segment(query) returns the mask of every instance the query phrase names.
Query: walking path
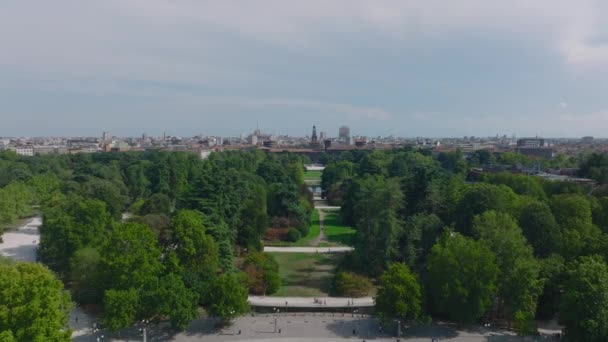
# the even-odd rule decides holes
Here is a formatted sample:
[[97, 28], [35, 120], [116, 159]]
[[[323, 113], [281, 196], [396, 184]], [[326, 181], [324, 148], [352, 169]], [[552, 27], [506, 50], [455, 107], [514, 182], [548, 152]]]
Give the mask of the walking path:
[[290, 253], [343, 253], [352, 251], [354, 248], [349, 246], [339, 247], [284, 247], [264, 246], [264, 252]]
[[372, 307], [374, 306], [374, 299], [371, 297], [353, 298], [333, 297], [320, 297], [316, 298], [310, 297], [279, 297], [257, 296], [249, 296], [248, 301], [251, 306], [261, 307], [292, 308], [349, 308]]

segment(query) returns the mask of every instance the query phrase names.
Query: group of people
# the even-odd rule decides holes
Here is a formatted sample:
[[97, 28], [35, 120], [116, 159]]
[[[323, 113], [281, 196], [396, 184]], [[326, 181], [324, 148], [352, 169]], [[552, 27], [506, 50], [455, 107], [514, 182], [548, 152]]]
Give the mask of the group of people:
[[315, 303], [322, 305], [326, 305], [326, 300], [320, 300], [320, 299], [315, 297], [314, 300]]

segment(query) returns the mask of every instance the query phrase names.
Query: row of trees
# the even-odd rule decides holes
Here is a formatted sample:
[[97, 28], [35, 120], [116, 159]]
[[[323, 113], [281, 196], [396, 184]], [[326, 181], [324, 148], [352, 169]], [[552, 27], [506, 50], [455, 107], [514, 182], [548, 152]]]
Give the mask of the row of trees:
[[[406, 303], [399, 308], [391, 306], [385, 310], [386, 315], [404, 318], [420, 318], [423, 313], [463, 322], [473, 322], [483, 317], [505, 319], [514, 323], [521, 332], [531, 332], [533, 319], [559, 316], [571, 336], [586, 340], [588, 336], [574, 329], [575, 324], [563, 314], [566, 298], [563, 293], [577, 293], [581, 297], [597, 295], [602, 297], [601, 287], [589, 286], [586, 291], [568, 280], [580, 263], [597, 262], [604, 263], [608, 255], [608, 210], [606, 193], [575, 183], [546, 182], [536, 177], [503, 173], [484, 176], [479, 183], [467, 183], [467, 168], [497, 160], [494, 156], [474, 155], [467, 161], [460, 152], [432, 155], [422, 151], [401, 150], [397, 151], [348, 153], [329, 160], [322, 178], [322, 187], [328, 200], [342, 207], [343, 219], [357, 228], [355, 253], [346, 260], [345, 268], [375, 278], [380, 276], [384, 285], [379, 293], [379, 311], [383, 312], [381, 291], [402, 293], [404, 288], [420, 287], [421, 296], [415, 295], [419, 309]], [[587, 307], [579, 303], [578, 317], [597, 322], [605, 310]], [[388, 285], [392, 279], [399, 279], [397, 284]], [[400, 263], [398, 270], [389, 265]], [[587, 334], [593, 330], [587, 325]]]

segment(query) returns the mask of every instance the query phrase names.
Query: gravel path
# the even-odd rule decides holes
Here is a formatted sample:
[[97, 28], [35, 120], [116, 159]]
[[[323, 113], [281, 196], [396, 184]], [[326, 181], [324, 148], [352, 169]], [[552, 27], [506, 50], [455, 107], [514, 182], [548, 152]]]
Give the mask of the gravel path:
[[41, 217], [36, 216], [20, 227], [17, 230], [5, 232], [2, 236], [4, 242], [0, 244], [0, 254], [18, 261], [31, 262], [36, 262], [36, 251], [39, 241], [39, 234], [38, 229], [42, 222]]
[[282, 247], [264, 246], [264, 252], [290, 253], [342, 253], [349, 252], [355, 249], [352, 247]]
[[320, 297], [316, 298], [310, 297], [280, 297], [258, 296], [248, 296], [249, 305], [261, 307], [271, 307], [310, 308], [347, 308], [351, 307], [355, 308], [360, 307], [370, 307], [374, 306], [374, 301], [372, 297], [353, 298], [331, 297]]

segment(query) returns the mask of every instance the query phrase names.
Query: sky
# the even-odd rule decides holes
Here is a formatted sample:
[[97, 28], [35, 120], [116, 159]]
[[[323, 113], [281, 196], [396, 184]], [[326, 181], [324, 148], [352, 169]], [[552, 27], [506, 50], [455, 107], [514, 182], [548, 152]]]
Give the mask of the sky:
[[337, 136], [339, 126], [348, 125], [354, 135], [376, 136], [441, 137], [510, 135], [555, 137], [608, 136], [608, 20], [608, 1], [578, 0], [424, 0], [231, 0], [52, 0], [0, 0], [0, 136], [96, 136], [107, 130], [118, 136], [151, 135], [207, 135], [236, 136], [252, 132], [258, 124], [262, 131], [274, 134], [309, 135], [313, 124], [330, 136]]

